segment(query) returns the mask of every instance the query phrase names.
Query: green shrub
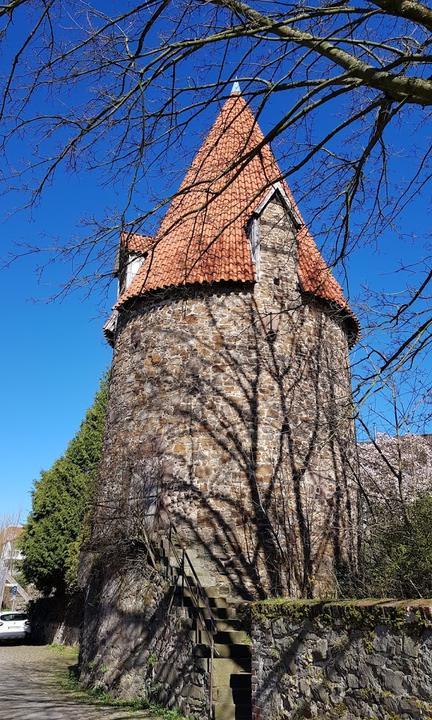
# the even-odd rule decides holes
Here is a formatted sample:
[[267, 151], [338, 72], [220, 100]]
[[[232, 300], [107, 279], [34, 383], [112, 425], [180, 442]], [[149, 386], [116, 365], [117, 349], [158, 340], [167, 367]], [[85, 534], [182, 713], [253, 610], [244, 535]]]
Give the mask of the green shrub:
[[406, 513], [390, 516], [382, 512], [377, 514], [373, 528], [369, 530], [363, 545], [362, 570], [361, 584], [367, 594], [383, 597], [432, 597], [432, 495], [424, 495], [407, 506]]
[[56, 461], [49, 470], [41, 472], [40, 478], [36, 481], [32, 499], [32, 510], [29, 516], [22, 539], [22, 548], [24, 553], [23, 572], [28, 582], [32, 582], [42, 592], [47, 595], [53, 592], [62, 593], [74, 587], [78, 565], [79, 551], [83, 538], [83, 521], [90, 504], [94, 482], [101, 454], [107, 402], [107, 380], [104, 379], [92, 405], [85, 417], [78, 432], [69, 445], [64, 455]]

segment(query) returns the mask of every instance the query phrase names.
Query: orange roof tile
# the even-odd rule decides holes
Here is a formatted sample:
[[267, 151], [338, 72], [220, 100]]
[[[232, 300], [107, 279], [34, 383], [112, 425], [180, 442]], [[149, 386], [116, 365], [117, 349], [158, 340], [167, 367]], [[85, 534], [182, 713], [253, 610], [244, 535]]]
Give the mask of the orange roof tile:
[[151, 236], [145, 236], [134, 233], [122, 232], [120, 238], [120, 243], [121, 247], [127, 248], [130, 253], [143, 254], [148, 251], [152, 247], [154, 240]]
[[153, 240], [144, 236], [124, 234], [129, 249], [136, 252], [148, 252], [148, 257], [129, 286], [120, 297], [116, 307], [147, 292], [165, 287], [224, 281], [255, 281], [255, 274], [250, 244], [246, 231], [247, 221], [274, 184], [281, 183], [294, 212], [300, 219], [301, 226], [297, 234], [299, 270], [299, 279], [303, 290], [340, 307], [351, 317], [358, 330], [357, 323], [348, 306], [340, 286], [329, 270], [301, 217], [289, 188], [283, 180], [281, 172], [256, 120], [244, 99], [237, 93], [228, 97], [207, 137], [196, 155]]

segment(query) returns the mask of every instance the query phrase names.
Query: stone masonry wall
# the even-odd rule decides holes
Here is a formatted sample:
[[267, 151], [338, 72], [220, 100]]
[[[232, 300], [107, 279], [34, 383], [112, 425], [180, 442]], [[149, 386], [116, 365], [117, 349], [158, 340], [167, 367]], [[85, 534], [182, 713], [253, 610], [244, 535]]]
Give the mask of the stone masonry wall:
[[84, 611], [84, 600], [83, 593], [77, 593], [70, 595], [35, 599], [30, 602], [28, 608], [31, 627], [31, 638], [34, 643], [48, 644], [52, 643], [68, 645], [78, 645], [79, 641]]
[[[171, 525], [192, 558], [204, 586], [217, 586], [219, 594], [240, 598], [257, 598], [285, 593], [292, 596], [333, 595], [347, 568], [354, 563], [355, 510], [352, 499], [352, 466], [355, 449], [346, 333], [337, 314], [301, 296], [298, 280], [296, 246], [292, 223], [281, 203], [271, 201], [260, 217], [261, 249], [257, 284], [234, 283], [169, 290], [140, 300], [119, 315], [111, 377], [106, 436], [93, 515], [92, 537], [81, 563], [81, 586], [89, 588], [81, 647], [81, 676], [89, 685], [100, 682], [122, 694], [154, 694], [154, 673], [163, 675], [167, 657], [179, 657], [173, 667], [182, 683], [191, 676], [194, 695], [206, 679], [195, 674], [188, 636], [182, 634], [181, 619], [167, 612], [169, 589], [157, 579], [145, 581], [149, 568], [144, 557], [136, 564], [129, 557], [132, 548], [161, 539]], [[149, 671], [148, 657], [161, 658], [160, 669]], [[170, 688], [170, 699], [179, 694]]]
[[201, 564], [206, 565], [211, 581], [235, 597], [258, 597], [285, 592], [291, 595], [333, 594], [336, 580], [353, 561], [355, 515], [351, 493], [354, 441], [346, 334], [336, 313], [302, 297], [298, 283], [296, 249], [292, 223], [282, 205], [272, 201], [263, 212], [260, 223], [261, 252], [259, 281], [255, 285], [235, 284], [172, 290], [139, 301], [120, 316], [111, 377], [107, 431], [94, 519], [93, 542], [111, 541], [118, 535], [132, 537], [143, 522], [149, 530], [155, 517], [162, 533], [170, 521]]
[[209, 691], [207, 674], [204, 661], [195, 657], [191, 623], [185, 608], [180, 607], [173, 596], [175, 590], [166, 579], [149, 565], [144, 554], [136, 551], [123, 557], [119, 553], [104, 565], [93, 566], [92, 583], [87, 596], [85, 616], [80, 646], [80, 681], [84, 686], [106, 690], [119, 697], [131, 699], [139, 698], [168, 707], [178, 708], [187, 716], [201, 719], [208, 716]]
[[258, 603], [251, 607], [253, 720], [298, 720], [315, 717], [321, 720], [411, 720], [430, 719], [432, 713], [432, 601], [386, 602], [382, 601], [357, 601], [341, 603], [303, 603], [286, 601]]

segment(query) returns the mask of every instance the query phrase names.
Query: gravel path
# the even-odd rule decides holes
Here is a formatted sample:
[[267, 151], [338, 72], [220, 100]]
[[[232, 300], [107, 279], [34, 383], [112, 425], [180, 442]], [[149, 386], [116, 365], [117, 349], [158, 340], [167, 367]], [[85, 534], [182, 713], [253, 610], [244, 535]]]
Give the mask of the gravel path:
[[143, 711], [135, 712], [122, 708], [118, 709], [84, 704], [74, 699], [73, 695], [61, 690], [56, 681], [54, 673], [64, 671], [75, 661], [70, 651], [43, 646], [9, 645], [0, 645], [0, 720], [152, 720], [156, 720], [153, 714]]

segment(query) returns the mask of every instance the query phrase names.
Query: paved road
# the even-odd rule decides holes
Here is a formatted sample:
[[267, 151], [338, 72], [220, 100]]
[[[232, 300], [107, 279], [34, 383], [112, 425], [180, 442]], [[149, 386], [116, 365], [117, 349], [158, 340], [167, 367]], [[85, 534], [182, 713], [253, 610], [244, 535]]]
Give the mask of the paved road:
[[60, 690], [54, 675], [74, 663], [70, 653], [48, 647], [38, 646], [0, 645], [0, 720], [145, 720], [156, 720], [153, 715], [146, 712], [131, 712], [123, 708], [119, 709], [88, 705], [77, 701], [65, 691]]

